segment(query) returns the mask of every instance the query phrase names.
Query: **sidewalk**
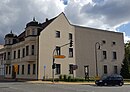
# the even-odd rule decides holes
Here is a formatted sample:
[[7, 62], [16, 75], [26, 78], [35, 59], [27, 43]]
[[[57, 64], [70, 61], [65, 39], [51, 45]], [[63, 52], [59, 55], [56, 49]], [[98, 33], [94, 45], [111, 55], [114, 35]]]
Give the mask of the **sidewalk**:
[[[65, 82], [61, 81], [57, 82], [45, 81], [40, 81], [42, 80], [36, 81], [32, 81], [20, 80], [16, 81], [15, 79], [3, 79], [1, 80], [0, 78], [0, 82], [22, 82], [31, 83], [36, 84], [34, 83], [39, 84], [37, 83], [42, 84], [67, 84], [80, 85], [95, 85], [95, 82], [94, 81], [86, 82]], [[124, 85], [130, 85], [130, 82], [124, 82]]]
[[[50, 81], [27, 81], [27, 83], [37, 83], [50, 84], [68, 84], [81, 85], [95, 85], [95, 82], [60, 82], [62, 81], [58, 82], [54, 82], [54, 83]], [[130, 85], [130, 82], [125, 82], [124, 85]]]

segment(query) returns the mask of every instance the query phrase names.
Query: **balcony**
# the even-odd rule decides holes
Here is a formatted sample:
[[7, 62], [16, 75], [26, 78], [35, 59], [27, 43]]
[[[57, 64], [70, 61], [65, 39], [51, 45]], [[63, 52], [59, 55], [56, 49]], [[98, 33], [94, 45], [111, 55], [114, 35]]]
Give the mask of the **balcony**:
[[34, 55], [31, 55], [24, 57], [22, 61], [33, 62], [37, 61], [36, 60], [36, 56]]
[[5, 60], [4, 63], [5, 61], [5, 65], [10, 65], [11, 64], [11, 60]]

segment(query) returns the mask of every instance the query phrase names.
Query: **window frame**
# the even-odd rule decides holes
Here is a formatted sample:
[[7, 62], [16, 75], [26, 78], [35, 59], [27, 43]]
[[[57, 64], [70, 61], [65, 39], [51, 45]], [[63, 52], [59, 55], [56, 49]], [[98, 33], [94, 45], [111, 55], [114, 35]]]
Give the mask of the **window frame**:
[[21, 68], [22, 72], [21, 74], [24, 75], [24, 65], [22, 65], [22, 70]]
[[73, 38], [73, 34], [71, 33], [69, 33], [69, 40], [72, 40]]
[[30, 75], [31, 67], [30, 63], [29, 65], [28, 63], [28, 69], [27, 74]]
[[30, 55], [29, 54], [29, 45], [27, 45], [26, 48], [26, 56]]
[[69, 58], [73, 58], [73, 48], [69, 48]]
[[60, 38], [61, 36], [61, 35], [60, 31], [56, 31], [56, 38]]
[[108, 69], [107, 65], [105, 65], [103, 66], [104, 74], [108, 74]]
[[104, 50], [102, 51], [103, 59], [107, 59], [107, 51]]
[[111, 59], [116, 60], [117, 60], [117, 53], [118, 52], [114, 51], [112, 53], [113, 58]]
[[33, 64], [33, 74], [36, 74], [36, 64]]
[[61, 74], [61, 64], [56, 64], [55, 74], [57, 75]]

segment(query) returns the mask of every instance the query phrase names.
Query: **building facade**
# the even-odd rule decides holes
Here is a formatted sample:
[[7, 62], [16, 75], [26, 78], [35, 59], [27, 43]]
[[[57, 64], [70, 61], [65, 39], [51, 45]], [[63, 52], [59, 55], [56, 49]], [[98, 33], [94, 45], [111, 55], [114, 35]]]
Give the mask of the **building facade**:
[[[59, 77], [59, 75], [68, 75], [76, 77], [80, 77], [84, 78], [85, 76], [90, 77], [107, 75], [114, 74], [120, 74], [121, 65], [124, 57], [124, 47], [123, 34], [121, 33], [102, 30], [90, 28], [85, 27], [77, 26], [70, 24], [63, 12], [61, 14], [56, 17], [51, 19], [45, 19], [47, 20], [43, 23], [38, 23], [35, 19], [27, 24], [24, 32], [17, 36], [11, 32], [5, 36], [5, 43], [4, 48], [0, 49], [1, 56], [4, 63], [5, 75], [6, 78], [30, 79], [35, 79], [52, 78], [53, 73], [52, 68], [53, 61], [54, 57], [54, 55], [63, 55], [66, 57], [64, 58], [55, 58], [55, 63], [54, 61], [55, 66], [54, 73], [55, 78]], [[70, 46], [69, 42], [73, 40], [73, 46]], [[74, 66], [78, 66], [78, 68], [76, 67], [78, 69], [74, 69]]]

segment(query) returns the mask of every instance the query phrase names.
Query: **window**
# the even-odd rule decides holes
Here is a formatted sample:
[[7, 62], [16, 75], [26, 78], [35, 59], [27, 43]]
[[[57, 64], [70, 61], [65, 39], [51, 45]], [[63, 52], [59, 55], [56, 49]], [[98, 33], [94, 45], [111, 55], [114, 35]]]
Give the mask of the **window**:
[[28, 74], [30, 74], [30, 64], [28, 64]]
[[27, 30], [27, 37], [30, 33], [30, 30]]
[[69, 57], [73, 57], [73, 48], [69, 48]]
[[102, 40], [102, 44], [106, 44], [106, 41], [104, 40]]
[[4, 60], [6, 60], [6, 51], [4, 54]]
[[34, 45], [32, 45], [32, 46], [31, 50], [32, 48], [31, 55], [34, 55]]
[[103, 51], [103, 59], [107, 59], [107, 52], [105, 51]]
[[57, 55], [61, 55], [61, 48], [57, 46], [56, 47], [56, 53]]
[[60, 68], [61, 68], [60, 64], [56, 64], [56, 74], [60, 74], [61, 72]]
[[107, 65], [104, 65], [104, 74], [107, 74]]
[[11, 56], [10, 52], [8, 52], [8, 56], [7, 59], [10, 60]]
[[114, 60], [118, 58], [117, 57], [116, 52], [113, 52], [113, 58]]
[[8, 74], [8, 66], [6, 66], [6, 74]]
[[117, 74], [118, 72], [117, 66], [114, 66], [114, 73]]
[[72, 40], [72, 33], [69, 33], [69, 40]]
[[14, 60], [16, 57], [16, 51], [14, 51]]
[[69, 67], [69, 74], [73, 74], [73, 64], [70, 64]]
[[9, 39], [8, 42], [8, 44], [11, 44], [11, 39]]
[[23, 48], [22, 55], [24, 58], [25, 56], [25, 48]]
[[20, 58], [20, 48], [18, 51], [18, 58]]
[[22, 65], [22, 74], [24, 74], [24, 65]]
[[60, 38], [60, 31], [56, 31], [56, 38]]
[[36, 72], [36, 64], [33, 64], [33, 74], [37, 73]]
[[19, 74], [20, 66], [21, 65], [18, 65], [18, 69], [17, 74]]
[[32, 35], [35, 35], [35, 29], [32, 29]]
[[30, 55], [29, 54], [29, 46], [26, 46], [26, 56]]
[[11, 74], [11, 66], [9, 66], [9, 74]]
[[116, 45], [116, 42], [112, 42], [112, 45]]

